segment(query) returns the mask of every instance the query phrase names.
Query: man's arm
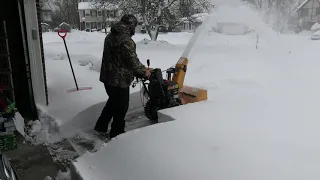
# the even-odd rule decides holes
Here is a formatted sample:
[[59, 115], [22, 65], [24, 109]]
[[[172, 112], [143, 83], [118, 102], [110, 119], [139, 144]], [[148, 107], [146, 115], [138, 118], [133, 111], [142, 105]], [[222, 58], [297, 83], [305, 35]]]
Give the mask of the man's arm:
[[145, 75], [146, 71], [146, 68], [139, 60], [136, 53], [136, 48], [134, 42], [131, 40], [124, 42], [121, 51], [123, 53], [125, 60], [124, 62], [127, 68], [132, 70], [133, 71], [135, 76], [137, 77], [141, 77]]

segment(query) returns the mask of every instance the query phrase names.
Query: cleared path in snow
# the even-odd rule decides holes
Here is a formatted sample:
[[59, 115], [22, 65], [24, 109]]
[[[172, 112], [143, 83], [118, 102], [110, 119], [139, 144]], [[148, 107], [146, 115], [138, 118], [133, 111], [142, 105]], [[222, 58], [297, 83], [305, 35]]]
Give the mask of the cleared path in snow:
[[[91, 130], [94, 126], [106, 102], [102, 102], [92, 106], [80, 113], [72, 120], [60, 128], [64, 130], [71, 129], [77, 129], [81, 130], [68, 138], [49, 146], [48, 148], [51, 154], [56, 160], [57, 162], [62, 164], [65, 166], [69, 166], [70, 162], [83, 154], [88, 151], [93, 152], [97, 151], [103, 145], [103, 141], [90, 134]], [[141, 102], [140, 92], [136, 92], [131, 94], [130, 99], [130, 103], [128, 112], [126, 118], [126, 126], [125, 130], [129, 131], [137, 129], [154, 124], [155, 122], [151, 121], [145, 117], [143, 109]]]

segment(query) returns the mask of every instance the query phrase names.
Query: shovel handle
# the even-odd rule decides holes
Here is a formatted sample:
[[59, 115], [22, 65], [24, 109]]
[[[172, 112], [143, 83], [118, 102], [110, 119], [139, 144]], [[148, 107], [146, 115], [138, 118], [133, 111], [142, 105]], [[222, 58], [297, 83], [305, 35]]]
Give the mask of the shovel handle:
[[65, 38], [67, 34], [67, 30], [63, 29], [62, 29], [58, 31], [58, 35], [63, 39], [65, 39]]

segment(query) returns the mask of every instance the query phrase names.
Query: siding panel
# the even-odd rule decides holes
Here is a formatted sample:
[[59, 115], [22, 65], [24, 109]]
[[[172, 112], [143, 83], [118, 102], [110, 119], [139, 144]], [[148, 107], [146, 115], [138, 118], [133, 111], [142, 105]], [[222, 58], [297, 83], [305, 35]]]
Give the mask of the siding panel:
[[40, 44], [42, 60], [43, 70], [44, 81], [45, 87], [46, 98], [46, 102], [47, 106], [49, 104], [48, 99], [48, 94], [47, 81], [46, 74], [45, 61], [44, 56], [43, 39], [42, 34], [41, 17], [41, 5], [40, 0], [36, 0], [37, 14], [38, 22], [39, 34]]

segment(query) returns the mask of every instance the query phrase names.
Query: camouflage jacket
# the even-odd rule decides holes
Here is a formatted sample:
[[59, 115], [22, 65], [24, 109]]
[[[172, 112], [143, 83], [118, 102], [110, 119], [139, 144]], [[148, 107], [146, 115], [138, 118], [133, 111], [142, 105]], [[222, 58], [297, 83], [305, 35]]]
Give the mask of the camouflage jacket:
[[134, 79], [134, 77], [141, 77], [145, 75], [146, 68], [139, 60], [136, 53], [136, 46], [135, 42], [131, 38], [130, 31], [128, 27], [120, 21], [113, 26], [112, 25], [111, 32], [106, 37], [104, 43], [104, 48], [101, 67], [100, 76], [100, 81], [108, 85], [125, 88], [130, 86]]

